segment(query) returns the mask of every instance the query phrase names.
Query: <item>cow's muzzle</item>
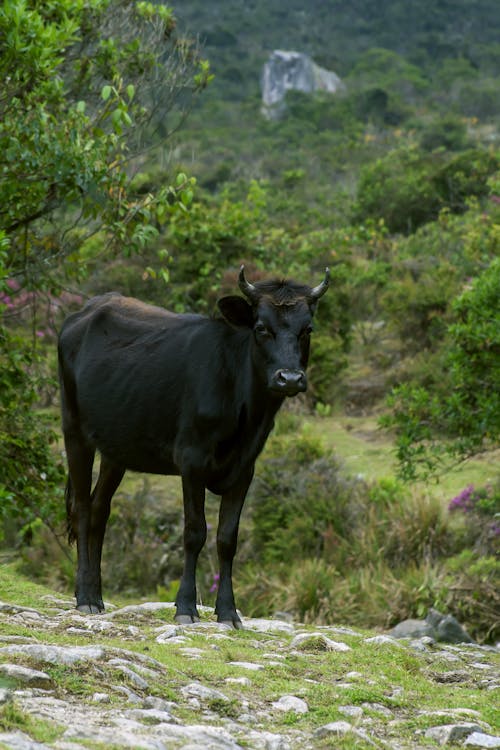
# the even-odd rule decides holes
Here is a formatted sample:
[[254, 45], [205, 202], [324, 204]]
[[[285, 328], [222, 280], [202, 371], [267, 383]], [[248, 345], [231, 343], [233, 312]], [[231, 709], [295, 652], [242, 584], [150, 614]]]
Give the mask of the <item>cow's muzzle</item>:
[[276, 371], [272, 377], [270, 386], [272, 390], [285, 396], [293, 396], [300, 392], [306, 391], [307, 387], [307, 380], [305, 372], [301, 370], [280, 369]]

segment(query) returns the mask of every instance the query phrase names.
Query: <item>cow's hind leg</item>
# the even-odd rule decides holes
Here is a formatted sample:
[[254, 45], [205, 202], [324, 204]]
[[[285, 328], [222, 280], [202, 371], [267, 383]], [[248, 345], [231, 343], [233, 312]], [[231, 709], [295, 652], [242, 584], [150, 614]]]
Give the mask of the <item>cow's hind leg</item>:
[[182, 476], [184, 506], [184, 569], [176, 600], [176, 610], [175, 621], [181, 624], [188, 624], [200, 620], [196, 605], [196, 567], [199, 554], [206, 540], [207, 530], [205, 515], [205, 487], [203, 483], [191, 477]]
[[91, 494], [92, 472], [95, 451], [85, 440], [76, 426], [70, 425], [65, 419], [64, 436], [69, 472], [69, 476], [66, 494], [66, 500], [68, 516], [69, 539], [76, 538], [77, 548], [76, 606], [82, 612], [93, 613], [101, 611], [99, 603], [100, 595], [97, 589], [97, 583], [91, 576], [88, 545], [90, 528], [91, 508]]
[[89, 578], [92, 590], [95, 594], [95, 603], [99, 612], [104, 611], [104, 604], [102, 598], [101, 571], [101, 560], [103, 543], [106, 526], [109, 516], [112, 498], [124, 475], [124, 470], [108, 461], [105, 457], [101, 457], [99, 476], [91, 497], [91, 511], [88, 541], [89, 571]]
[[220, 577], [215, 609], [218, 621], [239, 629], [243, 628], [242, 622], [236, 611], [232, 580], [232, 571], [233, 561], [236, 551], [240, 516], [248, 488], [252, 479], [253, 471], [240, 479], [238, 485], [229, 492], [222, 495], [219, 516], [217, 536], [217, 545]]

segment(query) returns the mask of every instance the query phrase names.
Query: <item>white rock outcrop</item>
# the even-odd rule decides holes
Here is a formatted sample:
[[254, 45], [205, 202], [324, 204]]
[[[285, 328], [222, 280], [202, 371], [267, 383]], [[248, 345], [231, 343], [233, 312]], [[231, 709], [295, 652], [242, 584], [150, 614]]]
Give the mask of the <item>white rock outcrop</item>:
[[261, 83], [263, 104], [262, 109], [263, 114], [269, 119], [277, 119], [284, 110], [284, 98], [288, 90], [295, 90], [307, 93], [322, 90], [333, 94], [343, 89], [344, 85], [338, 75], [319, 66], [306, 54], [294, 51], [273, 50], [263, 68]]

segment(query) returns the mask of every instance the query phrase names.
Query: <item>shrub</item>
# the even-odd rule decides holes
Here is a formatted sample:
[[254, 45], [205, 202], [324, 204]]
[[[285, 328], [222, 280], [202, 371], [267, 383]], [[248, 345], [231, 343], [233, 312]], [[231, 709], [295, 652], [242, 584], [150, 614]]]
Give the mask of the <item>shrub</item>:
[[348, 362], [340, 336], [335, 337], [319, 334], [313, 337], [308, 375], [310, 382], [309, 394], [314, 403], [332, 404], [341, 391], [342, 383], [341, 373], [346, 369]]
[[451, 158], [444, 153], [429, 155], [411, 146], [390, 151], [387, 155], [362, 169], [358, 186], [357, 203], [354, 214], [356, 219], [363, 221], [368, 218], [383, 219], [391, 232], [410, 233], [425, 223], [435, 220], [442, 209], [446, 208], [454, 212], [463, 212], [467, 206], [467, 199], [473, 197], [480, 198], [488, 194], [488, 177], [498, 169], [498, 159], [484, 150], [470, 149]]

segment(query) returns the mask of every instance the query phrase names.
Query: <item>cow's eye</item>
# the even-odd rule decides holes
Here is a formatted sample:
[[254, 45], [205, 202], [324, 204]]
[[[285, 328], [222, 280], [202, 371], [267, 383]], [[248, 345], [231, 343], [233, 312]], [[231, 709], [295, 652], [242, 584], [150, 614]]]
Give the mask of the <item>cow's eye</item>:
[[312, 325], [308, 325], [302, 330], [300, 335], [303, 336], [310, 336], [313, 331], [313, 329]]
[[271, 330], [267, 328], [265, 324], [264, 324], [260, 322], [256, 324], [254, 329], [256, 334], [260, 337], [268, 337], [272, 336], [272, 334]]

